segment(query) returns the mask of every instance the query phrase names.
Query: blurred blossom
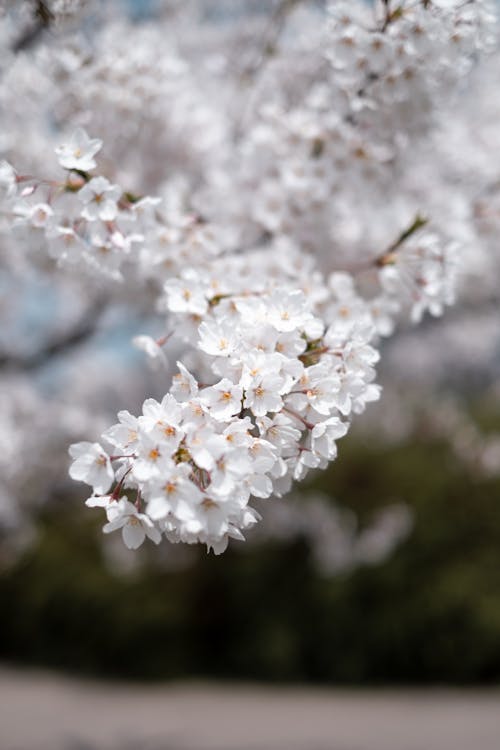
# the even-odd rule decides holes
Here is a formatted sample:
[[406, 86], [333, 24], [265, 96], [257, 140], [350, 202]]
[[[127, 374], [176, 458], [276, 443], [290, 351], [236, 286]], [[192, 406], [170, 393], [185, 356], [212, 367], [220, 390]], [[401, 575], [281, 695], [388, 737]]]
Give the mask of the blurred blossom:
[[400, 503], [388, 505], [378, 512], [367, 526], [360, 528], [355, 513], [332, 503], [331, 499], [320, 494], [305, 493], [291, 497], [266, 509], [266, 525], [261, 525], [253, 537], [256, 544], [263, 541], [303, 539], [307, 542], [318, 572], [325, 577], [351, 571], [363, 565], [376, 565], [384, 562], [412, 531], [413, 517], [410, 507]]

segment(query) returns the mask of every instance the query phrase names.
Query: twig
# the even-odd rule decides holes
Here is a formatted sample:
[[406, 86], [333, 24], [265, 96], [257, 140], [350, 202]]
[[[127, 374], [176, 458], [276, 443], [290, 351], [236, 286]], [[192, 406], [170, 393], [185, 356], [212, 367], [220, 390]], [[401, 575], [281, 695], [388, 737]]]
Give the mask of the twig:
[[424, 218], [419, 214], [417, 214], [411, 225], [399, 235], [399, 237], [387, 248], [385, 252], [376, 258], [375, 264], [378, 268], [393, 263], [395, 258], [395, 254], [402, 244], [411, 236], [428, 223], [428, 219]]

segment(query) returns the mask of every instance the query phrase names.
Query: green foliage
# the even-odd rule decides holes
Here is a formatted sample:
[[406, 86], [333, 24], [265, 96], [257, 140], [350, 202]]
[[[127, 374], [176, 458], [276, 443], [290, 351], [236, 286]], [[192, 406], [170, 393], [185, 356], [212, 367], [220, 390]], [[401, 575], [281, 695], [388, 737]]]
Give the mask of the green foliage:
[[500, 679], [500, 481], [477, 479], [456, 463], [443, 445], [422, 441], [392, 448], [359, 445], [350, 440], [342, 444], [342, 457], [328, 473], [316, 475], [314, 485], [355, 509], [363, 523], [379, 508], [394, 500], [410, 503], [415, 515], [415, 530], [386, 563], [329, 578], [318, 574], [305, 541], [232, 546], [229, 552], [217, 558], [198, 550], [191, 568], [164, 571], [151, 559], [130, 576], [115, 575], [105, 566], [95, 514], [75, 512], [73, 503], [62, 513], [60, 501], [54, 513], [40, 519], [40, 537], [14, 566], [0, 574], [0, 658], [98, 674], [144, 678], [200, 676], [355, 683], [398, 682], [492, 682]]

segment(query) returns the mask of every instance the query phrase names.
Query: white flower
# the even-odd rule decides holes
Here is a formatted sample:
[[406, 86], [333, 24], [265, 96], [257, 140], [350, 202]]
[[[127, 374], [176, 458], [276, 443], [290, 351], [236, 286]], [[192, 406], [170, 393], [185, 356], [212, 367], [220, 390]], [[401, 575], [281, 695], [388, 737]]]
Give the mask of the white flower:
[[223, 436], [214, 432], [213, 428], [201, 422], [199, 426], [197, 425], [189, 431], [186, 437], [186, 445], [194, 461], [198, 467], [207, 471], [211, 471], [214, 467], [216, 462], [224, 453], [227, 449], [227, 444]]
[[304, 479], [308, 473], [310, 469], [314, 469], [319, 467], [321, 462], [321, 457], [319, 456], [310, 449], [306, 447], [302, 447], [300, 450], [294, 465], [293, 476], [295, 480], [300, 481]]
[[228, 356], [235, 352], [238, 342], [238, 338], [233, 326], [228, 323], [222, 321], [218, 323], [211, 323], [203, 322], [199, 328], [199, 334], [200, 338], [198, 346], [205, 352], [210, 355], [224, 357]]
[[185, 464], [179, 464], [160, 481], [152, 485], [147, 496], [148, 501], [147, 510], [149, 516], [154, 520], [164, 520], [169, 514], [174, 515], [176, 519], [182, 522], [190, 520], [194, 517], [193, 505], [201, 500], [202, 494], [198, 487], [189, 479], [191, 468]]
[[281, 381], [279, 388], [279, 394], [283, 393], [286, 389], [285, 384], [286, 379], [281, 373], [283, 366], [286, 361], [282, 356], [276, 353], [270, 354], [259, 351], [253, 350], [242, 353], [241, 358], [243, 365], [240, 383], [245, 389], [252, 387], [260, 383], [265, 376], [274, 375], [280, 375]]
[[103, 532], [107, 534], [122, 528], [122, 537], [125, 544], [129, 549], [136, 549], [141, 546], [147, 535], [155, 544], [159, 544], [161, 540], [161, 533], [156, 527], [151, 519], [145, 514], [138, 512], [134, 505], [127, 500], [123, 498], [117, 502], [112, 519], [103, 528]]
[[148, 438], [159, 441], [163, 450], [166, 449], [172, 454], [176, 451], [185, 433], [180, 425], [183, 414], [182, 407], [171, 394], [166, 394], [160, 403], [153, 399], [147, 399], [143, 404], [143, 416], [139, 417], [138, 421], [141, 431], [148, 432]]
[[112, 500], [112, 495], [93, 495], [85, 501], [85, 505], [92, 508], [97, 507], [107, 508], [107, 507]]
[[229, 380], [224, 378], [212, 387], [206, 388], [200, 393], [200, 399], [210, 410], [210, 414], [217, 420], [227, 421], [233, 416], [240, 413], [242, 406], [243, 389], [239, 386], [234, 384]]
[[[194, 507], [195, 517], [186, 526], [196, 530], [198, 538], [206, 543], [208, 548], [214, 550], [215, 554], [219, 554], [225, 550], [227, 546], [228, 536], [239, 539], [244, 539], [243, 535], [232, 521], [241, 518], [241, 511], [236, 501], [222, 501], [217, 497], [206, 494]], [[247, 525], [251, 525], [250, 514], [245, 512], [245, 518]]]
[[70, 446], [69, 451], [70, 456], [75, 459], [69, 470], [70, 477], [77, 481], [82, 481], [93, 487], [94, 493], [99, 494], [105, 494], [109, 489], [114, 479], [114, 472], [112, 468], [110, 459], [99, 443], [81, 442]]
[[311, 435], [311, 444], [313, 452], [326, 459], [331, 460], [335, 458], [337, 451], [335, 441], [344, 436], [347, 432], [347, 425], [335, 416], [331, 418], [315, 425], [312, 430]]
[[279, 375], [271, 374], [265, 376], [258, 382], [253, 384], [246, 392], [244, 403], [245, 407], [250, 408], [254, 415], [258, 417], [262, 417], [269, 412], [276, 412], [280, 411], [283, 405], [283, 400], [279, 394], [283, 384], [283, 380]]
[[250, 447], [253, 442], [253, 438], [250, 433], [253, 427], [251, 420], [247, 417], [241, 419], [239, 418], [230, 422], [224, 430], [222, 434], [229, 445], [241, 447], [241, 446]]
[[58, 157], [59, 164], [64, 168], [86, 172], [95, 168], [96, 163], [93, 157], [98, 153], [102, 146], [102, 141], [99, 139], [93, 139], [89, 137], [84, 129], [78, 128], [71, 136], [69, 140], [57, 147], [55, 151]]
[[294, 330], [294, 331], [282, 333], [279, 336], [275, 346], [276, 351], [284, 355], [284, 356], [292, 358], [297, 357], [304, 353], [307, 347], [307, 343], [304, 337], [300, 334], [298, 330]]
[[116, 281], [121, 280], [122, 276], [120, 268], [123, 262], [123, 252], [117, 247], [113, 241], [113, 236], [111, 236], [103, 231], [91, 233], [90, 242], [86, 243], [85, 250], [83, 254], [83, 258], [92, 270], [100, 275], [104, 275]]
[[120, 450], [123, 454], [132, 454], [138, 443], [138, 419], [127, 411], [123, 410], [118, 413], [119, 422], [104, 432], [103, 437], [109, 442]]
[[126, 254], [130, 253], [134, 243], [141, 243], [144, 241], [144, 237], [141, 233], [125, 234], [120, 230], [115, 229], [111, 234], [111, 241], [114, 247]]
[[111, 222], [117, 217], [118, 211], [117, 203], [121, 195], [121, 189], [116, 185], [112, 185], [105, 177], [99, 176], [92, 179], [88, 182], [78, 191], [77, 195], [84, 205], [81, 214], [87, 221], [94, 221], [99, 219], [104, 222]]
[[225, 498], [232, 494], [236, 490], [237, 484], [242, 482], [252, 469], [252, 461], [246, 446], [235, 447], [231, 448], [217, 459], [213, 468], [210, 473], [210, 490], [215, 496]]
[[190, 400], [182, 402], [184, 426], [189, 435], [192, 435], [194, 431], [206, 425], [207, 419], [206, 409], [205, 408], [200, 401], [198, 397], [196, 397]]
[[378, 273], [384, 292], [393, 297], [407, 299], [411, 304], [411, 317], [413, 322], [419, 322], [426, 311], [435, 316], [441, 316], [445, 305], [453, 304], [458, 267], [457, 256], [457, 247], [455, 243], [444, 244], [437, 235], [428, 232], [408, 240], [406, 246], [391, 256]]
[[188, 401], [196, 396], [198, 392], [198, 384], [196, 380], [181, 362], [177, 362], [177, 367], [179, 368], [179, 372], [173, 376], [171, 391], [172, 395], [180, 402]]
[[29, 220], [32, 226], [36, 228], [44, 228], [48, 226], [54, 214], [53, 208], [46, 203], [38, 203], [31, 207], [31, 211], [29, 216]]
[[269, 322], [277, 331], [284, 332], [290, 332], [305, 325], [306, 322], [312, 318], [312, 314], [308, 308], [306, 297], [302, 291], [298, 290], [287, 294], [276, 292], [268, 299], [267, 314], [267, 318]]
[[139, 482], [143, 482], [147, 483], [151, 480], [157, 480], [161, 477], [166, 475], [173, 467], [172, 455], [175, 449], [174, 445], [170, 444], [165, 444], [154, 435], [154, 437], [142, 433], [139, 438], [138, 444], [136, 450], [137, 456], [134, 461], [132, 467], [132, 473], [134, 478]]
[[[245, 331], [245, 343], [254, 350], [265, 353], [271, 353], [275, 352], [279, 334], [272, 326], [268, 325], [264, 322], [252, 323], [252, 327]], [[245, 325], [250, 323], [245, 315]]]
[[321, 362], [306, 369], [297, 384], [296, 389], [287, 399], [287, 403], [299, 412], [303, 412], [308, 406], [312, 407], [315, 411], [322, 415], [329, 415], [332, 409], [337, 404], [337, 393], [340, 387], [340, 380], [338, 376], [330, 366], [325, 362]]
[[156, 217], [156, 211], [158, 206], [161, 202], [161, 199], [157, 197], [146, 196], [133, 204], [131, 210], [131, 215], [138, 220], [143, 228], [154, 228], [157, 226]]
[[264, 474], [271, 471], [275, 465], [277, 454], [277, 449], [266, 440], [259, 438], [254, 438], [250, 450], [250, 455], [252, 462], [253, 471], [258, 474]]
[[279, 446], [282, 454], [293, 453], [296, 446], [301, 437], [301, 433], [297, 428], [293, 426], [291, 419], [282, 413], [278, 413], [272, 420], [267, 417], [258, 418], [256, 421], [262, 436], [273, 445]]
[[18, 218], [16, 222], [21, 224], [28, 223], [33, 227], [40, 229], [50, 227], [52, 218], [54, 214], [53, 208], [45, 203], [32, 204], [25, 201], [20, 201], [13, 207], [13, 214]]
[[205, 288], [200, 282], [198, 276], [195, 272], [186, 271], [183, 275], [181, 279], [170, 279], [165, 283], [164, 288], [166, 295], [166, 306], [171, 312], [180, 313], [190, 313], [199, 315], [203, 315], [206, 311], [208, 307], [208, 301], [206, 295]]
[[65, 226], [49, 226], [49, 230], [46, 234], [48, 241], [48, 252], [49, 256], [60, 261], [66, 261], [70, 263], [76, 263], [82, 259], [82, 253], [87, 247], [85, 243], [73, 228]]

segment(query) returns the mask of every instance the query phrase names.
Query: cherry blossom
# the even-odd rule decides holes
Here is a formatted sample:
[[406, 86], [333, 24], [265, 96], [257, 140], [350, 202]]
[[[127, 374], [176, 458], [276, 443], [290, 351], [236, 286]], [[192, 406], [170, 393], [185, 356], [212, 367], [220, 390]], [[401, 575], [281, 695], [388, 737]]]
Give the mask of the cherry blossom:
[[85, 172], [92, 170], [96, 167], [96, 163], [93, 157], [98, 153], [102, 146], [102, 141], [97, 138], [89, 138], [86, 132], [83, 128], [78, 128], [70, 137], [70, 138], [55, 149], [60, 165], [66, 169], [73, 170], [79, 170]]

